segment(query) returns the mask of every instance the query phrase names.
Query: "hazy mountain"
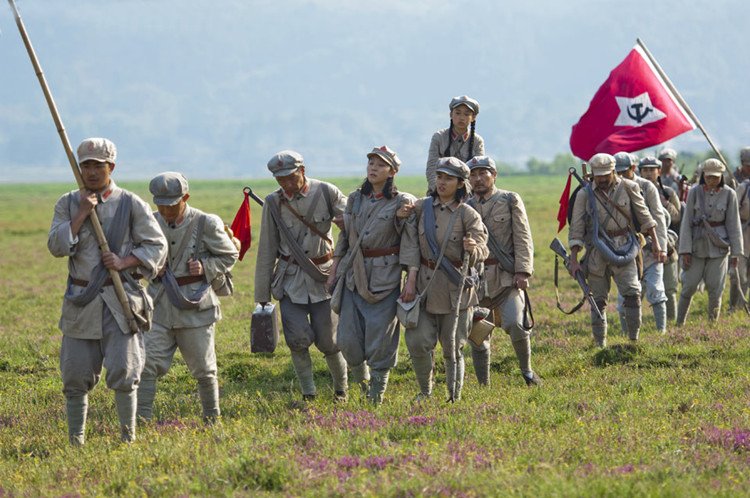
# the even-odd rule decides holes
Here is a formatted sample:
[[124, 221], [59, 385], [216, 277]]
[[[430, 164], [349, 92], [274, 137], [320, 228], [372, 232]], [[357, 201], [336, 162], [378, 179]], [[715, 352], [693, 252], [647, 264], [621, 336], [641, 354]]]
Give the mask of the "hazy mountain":
[[[482, 104], [476, 131], [484, 136], [489, 154], [508, 163], [522, 164], [531, 156], [547, 158], [568, 150], [569, 132], [602, 82], [641, 36], [721, 148], [730, 152], [735, 163], [739, 147], [750, 144], [750, 101], [747, 82], [750, 76], [746, 22], [750, 17], [750, 3], [743, 1], [546, 1], [382, 0], [374, 3], [349, 0], [271, 1], [105, 0], [20, 0], [18, 5], [74, 146], [85, 136], [110, 136], [119, 147], [118, 178], [147, 178], [164, 169], [178, 169], [197, 179], [266, 176], [265, 162], [276, 151], [290, 147], [304, 154], [312, 175], [361, 174], [368, 150], [385, 143], [400, 152], [406, 173], [422, 172], [431, 134], [448, 123], [448, 102], [453, 95], [470, 94]], [[0, 7], [0, 181], [70, 180], [63, 150], [9, 10]], [[699, 131], [678, 138], [671, 144], [684, 150], [702, 150], [708, 147]]]

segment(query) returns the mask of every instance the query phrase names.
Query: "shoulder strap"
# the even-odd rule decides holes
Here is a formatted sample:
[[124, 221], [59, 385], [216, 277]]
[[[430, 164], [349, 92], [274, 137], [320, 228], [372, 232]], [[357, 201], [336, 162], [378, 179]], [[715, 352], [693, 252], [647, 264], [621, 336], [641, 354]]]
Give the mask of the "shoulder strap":
[[[291, 214], [311, 230], [311, 231], [330, 244], [334, 242], [325, 234], [319, 230], [315, 225], [304, 219], [289, 203], [283, 195], [279, 197], [281, 206], [285, 207]], [[320, 196], [320, 190], [314, 196], [310, 208], [311, 213], [317, 203], [317, 200]], [[326, 198], [327, 202], [331, 202], [326, 193], [328, 191], [321, 184], [321, 188], [323, 192], [323, 196]], [[329, 214], [332, 218], [331, 207], [328, 203]]]

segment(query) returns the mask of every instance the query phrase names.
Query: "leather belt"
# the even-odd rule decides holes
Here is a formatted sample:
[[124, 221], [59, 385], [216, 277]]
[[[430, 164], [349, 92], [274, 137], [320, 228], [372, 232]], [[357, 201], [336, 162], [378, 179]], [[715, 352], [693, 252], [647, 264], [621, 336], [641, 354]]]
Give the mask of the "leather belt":
[[189, 276], [176, 277], [176, 281], [179, 286], [182, 286], [198, 282], [202, 282], [205, 280], [204, 275], [187, 275]]
[[[428, 267], [430, 269], [435, 269], [435, 261], [431, 260], [428, 260], [422, 257], [420, 259], [421, 264]], [[448, 260], [453, 266], [460, 269], [462, 266], [462, 262], [457, 262], [452, 260]]]
[[712, 227], [718, 227], [723, 226], [726, 224], [722, 221], [718, 222], [708, 222], [708, 224]]
[[[322, 256], [310, 258], [313, 264], [319, 265], [325, 263], [333, 258], [333, 252], [330, 252]], [[296, 262], [291, 256], [285, 255], [279, 255], [279, 259], [290, 262], [292, 264], [296, 264]]]
[[484, 265], [487, 266], [497, 265], [499, 262], [497, 258], [492, 257], [485, 260], [484, 261]]
[[[89, 281], [70, 277], [70, 282], [74, 285], [82, 287], [86, 287], [89, 285]], [[111, 277], [107, 277], [102, 286], [109, 286], [113, 285]], [[135, 280], [140, 280], [144, 278], [142, 275], [136, 273], [131, 275]]]
[[606, 232], [609, 237], [614, 237], [627, 235], [629, 233], [629, 229], [627, 228], [622, 228], [624, 229], [615, 230], [611, 230], [613, 231], [607, 230]]
[[398, 254], [400, 253], [400, 246], [397, 245], [393, 246], [381, 248], [367, 249], [362, 249], [362, 253], [363, 257], [368, 258], [379, 257]]

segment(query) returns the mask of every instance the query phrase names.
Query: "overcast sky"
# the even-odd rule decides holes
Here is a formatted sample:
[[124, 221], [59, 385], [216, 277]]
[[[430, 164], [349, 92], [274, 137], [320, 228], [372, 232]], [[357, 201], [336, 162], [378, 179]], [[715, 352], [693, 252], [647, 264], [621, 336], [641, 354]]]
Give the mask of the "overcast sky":
[[[543, 0], [509, 1], [417, 0], [207, 1], [178, 0], [16, 0], [74, 147], [86, 136], [108, 136], [119, 146], [118, 178], [146, 179], [165, 169], [181, 170], [192, 178], [244, 178], [266, 176], [265, 163], [278, 150], [292, 148], [304, 155], [311, 175], [361, 175], [369, 149], [386, 143], [401, 155], [406, 173], [423, 173], [431, 134], [448, 124], [448, 103], [453, 96], [467, 93], [481, 102], [477, 130], [485, 139], [487, 153], [499, 160], [522, 165], [531, 156], [547, 159], [568, 149], [570, 131], [607, 75], [627, 54], [640, 35], [714, 138], [736, 165], [739, 147], [750, 144], [750, 61], [747, 37], [750, 3], [745, 0], [682, 1], [678, 0], [645, 1]], [[70, 180], [65, 154], [6, 2], [0, 8], [0, 181]], [[702, 150], [709, 148], [699, 131], [676, 138], [671, 144], [679, 149]]]

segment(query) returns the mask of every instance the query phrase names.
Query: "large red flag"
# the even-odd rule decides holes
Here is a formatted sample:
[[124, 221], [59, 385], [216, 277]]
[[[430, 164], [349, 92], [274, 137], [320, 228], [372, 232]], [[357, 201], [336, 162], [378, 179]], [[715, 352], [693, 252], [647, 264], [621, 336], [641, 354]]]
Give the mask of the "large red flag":
[[596, 153], [603, 152], [613, 154], [620, 151], [632, 152], [662, 143], [678, 135], [697, 128], [658, 73], [640, 46], [636, 45], [627, 56], [610, 74], [593, 98], [587, 111], [573, 127], [570, 139], [571, 150], [575, 156], [587, 161]]
[[251, 231], [251, 211], [249, 201], [249, 192], [243, 189], [244, 199], [236, 214], [231, 226], [235, 238], [236, 238], [240, 241], [239, 260], [242, 260], [246, 252], [250, 247], [252, 238]]

